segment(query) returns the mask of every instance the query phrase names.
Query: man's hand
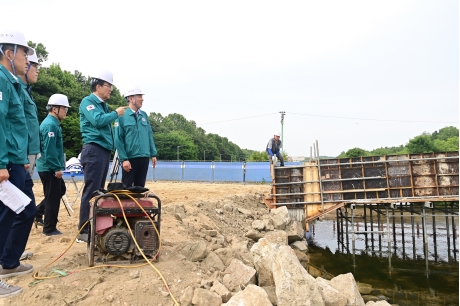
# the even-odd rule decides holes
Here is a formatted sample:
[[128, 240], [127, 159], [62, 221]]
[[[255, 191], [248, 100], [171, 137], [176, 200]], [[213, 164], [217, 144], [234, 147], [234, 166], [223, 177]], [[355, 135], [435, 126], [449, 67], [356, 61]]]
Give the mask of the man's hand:
[[128, 106], [124, 106], [126, 107], [118, 107], [116, 110], [116, 111], [118, 115], [119, 116], [123, 116], [125, 112], [125, 111]]
[[124, 160], [122, 166], [125, 171], [128, 172], [132, 169], [129, 160], [125, 160], [125, 162]]
[[9, 179], [9, 173], [7, 169], [0, 169], [0, 183]]
[[152, 167], [155, 168], [157, 163], [157, 161], [156, 157], [152, 157]]
[[30, 167], [30, 164], [25, 164], [24, 167], [27, 171]]
[[59, 179], [62, 178], [63, 172], [61, 171], [56, 171], [55, 173], [55, 177]]

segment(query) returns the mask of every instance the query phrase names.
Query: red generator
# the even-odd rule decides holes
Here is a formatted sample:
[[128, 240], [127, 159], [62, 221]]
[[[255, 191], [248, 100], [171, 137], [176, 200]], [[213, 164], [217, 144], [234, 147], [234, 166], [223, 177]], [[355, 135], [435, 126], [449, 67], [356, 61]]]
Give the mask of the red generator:
[[[152, 259], [157, 255], [155, 259], [158, 259], [159, 240], [161, 213], [161, 201], [155, 194], [149, 193], [129, 193], [131, 197], [135, 198], [152, 220], [153, 224], [133, 199], [123, 193], [117, 194], [121, 202], [129, 227], [124, 219], [119, 200], [111, 194], [107, 193], [96, 196], [90, 207], [90, 232], [88, 246], [88, 252], [89, 266], [93, 266], [95, 263], [106, 264], [120, 263], [124, 262], [131, 263], [144, 259], [136, 245], [129, 230], [130, 227], [133, 235], [140, 248], [147, 258]], [[154, 199], [157, 205], [154, 205]]]

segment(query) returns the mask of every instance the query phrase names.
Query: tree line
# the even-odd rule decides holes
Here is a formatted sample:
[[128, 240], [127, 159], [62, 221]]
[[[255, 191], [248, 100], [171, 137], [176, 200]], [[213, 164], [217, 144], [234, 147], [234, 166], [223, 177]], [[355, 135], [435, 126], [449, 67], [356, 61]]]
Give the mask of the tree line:
[[[237, 145], [226, 138], [216, 134], [208, 133], [203, 129], [196, 126], [195, 121], [186, 119], [183, 115], [175, 113], [164, 116], [159, 113], [153, 112], [149, 114], [149, 120], [154, 133], [155, 143], [158, 152], [157, 159], [164, 160], [213, 160], [233, 161], [244, 160], [254, 151], [248, 150], [243, 150]], [[67, 96], [71, 107], [67, 113], [67, 117], [62, 124], [64, 150], [67, 158], [78, 156], [82, 147], [82, 140], [80, 131], [79, 106], [82, 99], [91, 93], [91, 78], [76, 69], [73, 73], [61, 69], [60, 64], [52, 64], [47, 68], [40, 68], [38, 82], [32, 85], [32, 95], [37, 106], [39, 123], [47, 116], [46, 105], [51, 94], [60, 93]], [[114, 86], [110, 99], [105, 101], [111, 111], [118, 107], [127, 105], [118, 88]], [[44, 45], [28, 41], [29, 46], [35, 49], [40, 64], [48, 59], [48, 53]]]
[[[226, 138], [216, 134], [208, 133], [203, 129], [197, 126], [195, 121], [186, 119], [183, 115], [175, 113], [164, 116], [160, 113], [152, 112], [149, 115], [149, 121], [154, 133], [155, 143], [158, 152], [157, 159], [162, 160], [193, 160], [236, 161], [267, 161], [267, 155], [265, 151], [259, 151], [243, 149]], [[71, 107], [68, 112], [65, 120], [62, 125], [64, 148], [67, 158], [78, 156], [82, 147], [82, 140], [80, 131], [79, 106], [82, 99], [91, 93], [90, 77], [77, 70], [72, 73], [61, 69], [60, 64], [52, 64], [47, 68], [41, 68], [37, 83], [32, 86], [32, 95], [37, 105], [39, 123], [47, 116], [46, 105], [50, 96], [55, 93], [65, 94], [68, 98]], [[392, 147], [379, 148], [369, 151], [359, 148], [353, 148], [341, 153], [338, 157], [378, 156], [399, 154], [433, 152], [459, 151], [459, 131], [456, 127], [448, 126], [432, 133], [424, 133], [409, 140], [408, 144]], [[110, 110], [114, 110], [118, 107], [127, 105], [118, 88], [114, 86], [110, 99], [106, 102]], [[44, 44], [28, 41], [29, 46], [35, 49], [40, 64], [48, 59], [48, 53]], [[284, 157], [288, 161], [288, 154], [285, 150]]]
[[409, 142], [405, 145], [389, 147], [382, 147], [369, 151], [359, 148], [353, 148], [341, 153], [338, 158], [356, 157], [365, 156], [381, 156], [388, 155], [411, 154], [424, 153], [458, 151], [459, 149], [459, 129], [453, 126], [448, 126], [432, 133], [425, 132], [409, 140]]

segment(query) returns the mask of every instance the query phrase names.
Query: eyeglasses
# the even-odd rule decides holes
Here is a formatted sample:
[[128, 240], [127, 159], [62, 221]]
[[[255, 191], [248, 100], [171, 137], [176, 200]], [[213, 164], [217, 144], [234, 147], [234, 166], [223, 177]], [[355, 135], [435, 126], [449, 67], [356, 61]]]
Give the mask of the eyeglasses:
[[63, 106], [65, 107], [61, 107], [61, 109], [65, 109], [63, 110], [67, 113], [69, 109], [70, 108]]
[[33, 67], [37, 70], [39, 70], [41, 66], [40, 64], [36, 63], [31, 63], [31, 65], [29, 66]]
[[103, 86], [105, 86], [111, 89], [113, 89], [113, 86], [108, 84], [104, 84]]

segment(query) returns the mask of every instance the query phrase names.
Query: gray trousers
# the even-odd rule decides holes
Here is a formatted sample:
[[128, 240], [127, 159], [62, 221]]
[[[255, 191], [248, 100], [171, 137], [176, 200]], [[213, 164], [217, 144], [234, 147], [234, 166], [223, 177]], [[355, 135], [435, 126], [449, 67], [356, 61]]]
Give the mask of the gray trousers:
[[35, 168], [37, 158], [37, 154], [31, 154], [33, 155], [28, 155], [28, 158], [30, 166], [27, 170], [29, 173], [31, 178], [32, 178]]

